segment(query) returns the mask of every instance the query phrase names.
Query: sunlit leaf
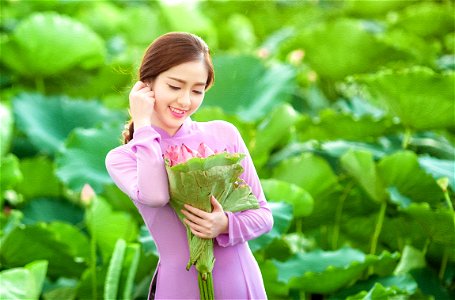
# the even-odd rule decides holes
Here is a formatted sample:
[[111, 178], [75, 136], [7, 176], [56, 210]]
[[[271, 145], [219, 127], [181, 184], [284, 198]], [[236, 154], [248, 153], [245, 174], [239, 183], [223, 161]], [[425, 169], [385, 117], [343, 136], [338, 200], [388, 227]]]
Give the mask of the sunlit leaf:
[[327, 162], [323, 159], [310, 153], [303, 153], [302, 155], [284, 160], [273, 170], [273, 178], [295, 184], [309, 192], [314, 199], [321, 198], [333, 192], [336, 188], [338, 179]]
[[55, 174], [55, 170], [53, 162], [48, 158], [44, 156], [34, 156], [36, 157], [21, 159], [20, 164], [20, 169], [25, 179], [17, 185], [16, 190], [20, 193], [27, 199], [42, 197], [58, 197], [61, 193], [61, 187]]
[[101, 250], [102, 256], [105, 261], [110, 257], [115, 247], [115, 245], [118, 239], [123, 239], [126, 241], [132, 241], [138, 235], [138, 226], [129, 214], [121, 211], [112, 211], [112, 209], [106, 201], [99, 197], [95, 197], [86, 215], [87, 226], [90, 232], [91, 237], [95, 239]]
[[312, 139], [321, 140], [337, 140], [341, 139], [346, 140], [371, 140], [376, 137], [389, 134], [397, 130], [391, 119], [383, 118], [373, 118], [369, 116], [356, 117], [350, 114], [344, 113], [339, 113], [331, 109], [325, 109], [320, 112], [319, 116], [312, 118], [306, 115], [297, 123], [296, 128], [300, 139], [304, 141]]
[[57, 74], [77, 66], [86, 69], [90, 69], [101, 65], [104, 61], [105, 51], [103, 41], [87, 26], [67, 16], [61, 15], [54, 12], [45, 12], [43, 13], [35, 13], [29, 16], [20, 23], [15, 29], [7, 42], [2, 45], [2, 61], [17, 72], [25, 76], [47, 76]]
[[366, 151], [358, 151], [349, 151], [340, 158], [341, 163], [344, 169], [352, 176], [357, 180], [362, 187], [368, 194], [371, 198], [377, 202], [381, 202], [385, 200], [386, 196], [383, 183], [381, 179], [378, 175], [376, 166], [371, 153]]
[[303, 48], [306, 54], [305, 57], [315, 71], [323, 77], [337, 80], [342, 79], [347, 75], [374, 71], [378, 68], [383, 66], [389, 62], [396, 60], [406, 59], [408, 55], [402, 52], [397, 50], [381, 41], [379, 34], [384, 30], [379, 24], [361, 20], [341, 18], [337, 18], [326, 22], [315, 25], [305, 29], [302, 33], [295, 38], [295, 44]]
[[47, 261], [36, 261], [26, 265], [24, 268], [16, 268], [5, 270], [0, 273], [0, 299], [22, 299], [39, 300], [47, 269], [48, 263]]
[[375, 283], [372, 289], [368, 291], [363, 291], [356, 295], [352, 296], [346, 298], [346, 300], [366, 300], [381, 299], [385, 299], [402, 298], [400, 297], [407, 298], [408, 295], [409, 297], [409, 293], [398, 288], [393, 286], [391, 287], [384, 287], [379, 283]]
[[22, 93], [15, 98], [13, 104], [13, 108], [18, 127], [24, 132], [36, 148], [45, 153], [53, 155], [62, 148], [64, 141], [72, 130], [77, 127], [90, 128], [102, 122], [109, 122], [123, 120], [120, 113], [110, 111], [97, 102], [72, 99], [65, 96], [58, 96], [48, 97], [38, 94]]
[[455, 191], [455, 171], [454, 173], [455, 165], [455, 160], [443, 160], [428, 156], [424, 156], [418, 158], [419, 165], [430, 174], [434, 177], [435, 181], [436, 180], [443, 177], [448, 177], [448, 182], [453, 191]]
[[261, 181], [261, 185], [264, 191], [266, 198], [270, 201], [277, 201], [275, 202], [283, 201], [292, 205], [293, 213], [294, 217], [303, 217], [308, 215], [312, 213], [313, 207], [313, 199], [309, 193], [302, 188], [294, 184], [274, 179], [265, 179]]
[[392, 24], [397, 27], [402, 28], [408, 31], [424, 37], [435, 36], [441, 36], [455, 29], [455, 19], [452, 13], [450, 12], [453, 8], [450, 3], [444, 3], [425, 2], [407, 6], [401, 13], [400, 13]]
[[454, 73], [438, 74], [430, 69], [422, 67], [413, 67], [413, 68], [397, 71], [388, 70], [379, 72], [372, 75], [358, 76], [357, 81], [364, 84], [367, 90], [373, 98], [370, 100], [377, 102], [386, 107], [393, 116], [397, 116], [404, 126], [418, 130], [445, 128], [453, 126], [453, 114], [455, 110], [455, 103], [453, 100], [455, 97], [453, 86], [455, 78]]

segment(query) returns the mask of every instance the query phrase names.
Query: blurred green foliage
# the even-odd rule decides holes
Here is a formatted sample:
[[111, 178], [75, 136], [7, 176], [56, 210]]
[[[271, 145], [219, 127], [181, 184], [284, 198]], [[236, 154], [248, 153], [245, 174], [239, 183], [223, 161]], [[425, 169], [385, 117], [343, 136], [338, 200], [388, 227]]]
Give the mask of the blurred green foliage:
[[[418, 0], [196, 1], [127, 1], [1, 0], [0, 67], [1, 168], [0, 297], [10, 299], [145, 299], [158, 257], [156, 247], [131, 201], [113, 184], [104, 167], [105, 153], [121, 143], [121, 131], [127, 119], [128, 93], [137, 77], [137, 70], [146, 47], [158, 36], [169, 31], [190, 31], [203, 37], [211, 47], [217, 80], [206, 96], [203, 106], [194, 116], [194, 120], [224, 119], [238, 127], [251, 153], [275, 219], [275, 228], [268, 234], [249, 242], [261, 269], [269, 299], [447, 299], [455, 297], [455, 217], [453, 208], [455, 187], [454, 4], [452, 0]], [[86, 183], [95, 191], [81, 191]]]

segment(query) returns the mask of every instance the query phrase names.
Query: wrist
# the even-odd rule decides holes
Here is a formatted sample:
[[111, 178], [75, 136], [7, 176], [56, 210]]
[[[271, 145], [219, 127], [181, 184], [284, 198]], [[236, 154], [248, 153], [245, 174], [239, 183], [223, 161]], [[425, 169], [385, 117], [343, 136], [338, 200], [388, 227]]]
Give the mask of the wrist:
[[150, 126], [151, 124], [150, 120], [143, 119], [141, 120], [133, 120], [134, 126], [134, 130], [138, 130], [138, 129], [143, 127]]

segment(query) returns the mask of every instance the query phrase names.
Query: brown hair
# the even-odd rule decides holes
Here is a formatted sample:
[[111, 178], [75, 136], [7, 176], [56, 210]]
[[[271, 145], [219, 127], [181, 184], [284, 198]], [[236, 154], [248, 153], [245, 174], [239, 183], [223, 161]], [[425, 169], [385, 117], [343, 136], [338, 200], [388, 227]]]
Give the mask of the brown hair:
[[[208, 71], [208, 75], [205, 87], [205, 91], [211, 87], [214, 81], [214, 70], [208, 46], [201, 38], [193, 34], [184, 32], [170, 32], [159, 37], [152, 42], [147, 49], [142, 60], [139, 70], [139, 80], [145, 82], [149, 82], [155, 79], [160, 73], [164, 72], [173, 67], [183, 63], [204, 60]], [[134, 132], [134, 125], [132, 119], [126, 124], [123, 134], [124, 143], [128, 143], [132, 139]]]

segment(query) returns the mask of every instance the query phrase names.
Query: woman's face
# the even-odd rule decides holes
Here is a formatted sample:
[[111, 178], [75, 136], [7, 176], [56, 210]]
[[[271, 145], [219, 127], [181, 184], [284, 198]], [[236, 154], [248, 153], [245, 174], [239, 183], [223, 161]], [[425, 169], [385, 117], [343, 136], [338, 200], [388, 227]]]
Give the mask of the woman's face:
[[160, 74], [156, 78], [151, 84], [151, 88], [154, 92], [155, 102], [155, 111], [152, 117], [152, 124], [159, 127], [164, 130], [170, 135], [174, 135], [186, 119], [198, 109], [203, 100], [205, 92], [205, 87], [208, 76], [208, 71], [203, 61], [192, 61], [175, 66]]

